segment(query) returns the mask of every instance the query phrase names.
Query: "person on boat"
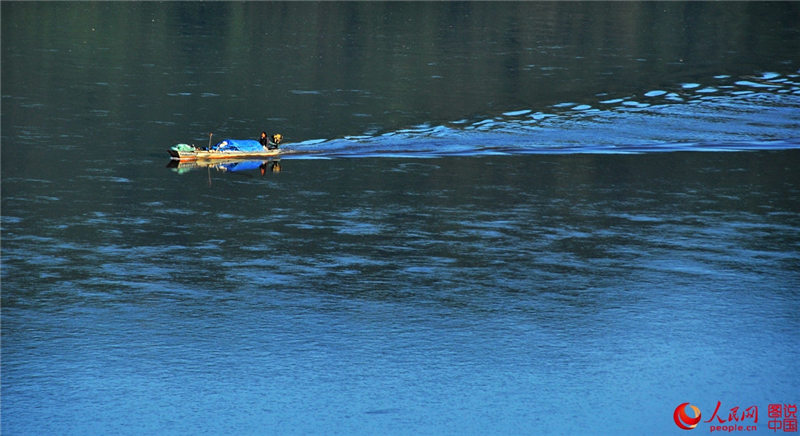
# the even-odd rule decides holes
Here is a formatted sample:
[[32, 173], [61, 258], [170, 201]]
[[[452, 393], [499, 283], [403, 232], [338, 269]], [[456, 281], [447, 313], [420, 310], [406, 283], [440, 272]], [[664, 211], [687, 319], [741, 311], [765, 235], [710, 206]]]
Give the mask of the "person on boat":
[[[259, 140], [260, 144], [265, 148], [270, 150], [277, 149], [279, 145], [275, 142], [273, 142], [273, 139], [269, 137], [265, 131], [262, 131]], [[274, 134], [273, 137], [275, 136]]]

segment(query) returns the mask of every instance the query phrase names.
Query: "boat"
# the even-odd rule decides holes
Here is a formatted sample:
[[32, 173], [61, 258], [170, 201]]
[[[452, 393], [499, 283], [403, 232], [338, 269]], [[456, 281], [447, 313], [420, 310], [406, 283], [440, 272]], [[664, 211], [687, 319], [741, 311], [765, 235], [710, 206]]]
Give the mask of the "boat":
[[222, 159], [251, 159], [270, 158], [279, 156], [283, 151], [277, 148], [277, 144], [280, 143], [281, 135], [274, 135], [273, 140], [276, 145], [275, 149], [262, 146], [260, 142], [256, 140], [248, 140], [224, 139], [212, 147], [206, 148], [199, 148], [193, 145], [185, 144], [176, 144], [167, 150], [173, 160], [181, 162], [213, 160]]

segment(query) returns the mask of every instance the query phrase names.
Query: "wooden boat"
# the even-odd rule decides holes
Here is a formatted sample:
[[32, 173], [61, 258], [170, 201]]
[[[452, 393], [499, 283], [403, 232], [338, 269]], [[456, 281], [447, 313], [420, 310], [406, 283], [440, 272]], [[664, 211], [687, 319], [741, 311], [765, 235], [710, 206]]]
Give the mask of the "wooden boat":
[[[214, 146], [207, 149], [198, 148], [193, 145], [183, 144], [177, 144], [167, 150], [173, 160], [182, 162], [227, 159], [251, 159], [270, 158], [278, 156], [283, 152], [277, 148], [277, 143], [275, 148], [267, 148], [263, 146], [256, 140], [245, 140], [225, 139]], [[278, 143], [280, 140], [280, 136], [278, 136]]]
[[175, 150], [171, 147], [168, 151], [172, 160], [181, 162], [202, 161], [225, 159], [252, 159], [269, 158], [279, 156], [283, 150], [277, 149], [258, 151], [248, 151], [226, 150], [221, 151], [215, 150], [205, 150], [196, 148], [193, 150]]

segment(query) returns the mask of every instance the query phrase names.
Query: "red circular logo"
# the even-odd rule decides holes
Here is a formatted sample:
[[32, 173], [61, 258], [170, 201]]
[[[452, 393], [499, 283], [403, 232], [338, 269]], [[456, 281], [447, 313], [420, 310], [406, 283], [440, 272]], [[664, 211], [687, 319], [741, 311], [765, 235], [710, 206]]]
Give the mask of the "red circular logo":
[[[701, 412], [697, 407], [687, 402], [679, 405], [674, 412], [674, 420], [677, 426], [685, 430], [690, 430], [695, 428], [701, 419]], [[695, 417], [689, 417], [686, 412], [686, 406], [690, 407], [693, 410]]]

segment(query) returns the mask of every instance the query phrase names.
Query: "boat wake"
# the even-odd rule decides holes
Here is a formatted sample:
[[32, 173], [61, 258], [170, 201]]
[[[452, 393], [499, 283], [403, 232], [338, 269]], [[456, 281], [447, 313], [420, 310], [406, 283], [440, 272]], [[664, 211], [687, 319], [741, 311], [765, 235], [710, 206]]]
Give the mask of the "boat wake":
[[589, 101], [558, 102], [545, 108], [519, 108], [495, 116], [458, 120], [438, 125], [424, 124], [389, 132], [332, 139], [314, 139], [288, 145], [288, 158], [393, 157], [409, 157], [418, 158], [461, 155], [604, 153], [638, 153], [680, 151], [734, 151], [791, 149], [800, 148], [800, 73], [784, 74], [766, 72], [755, 75], [736, 78], [726, 75], [712, 76], [707, 83], [679, 83], [670, 87], [643, 91], [641, 95], [617, 96], [599, 93]]

